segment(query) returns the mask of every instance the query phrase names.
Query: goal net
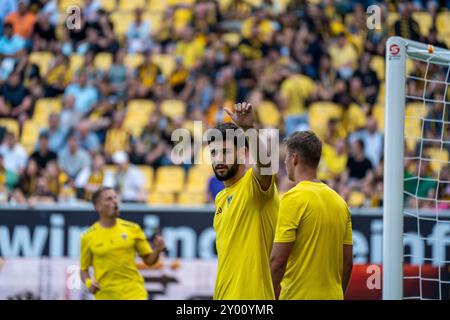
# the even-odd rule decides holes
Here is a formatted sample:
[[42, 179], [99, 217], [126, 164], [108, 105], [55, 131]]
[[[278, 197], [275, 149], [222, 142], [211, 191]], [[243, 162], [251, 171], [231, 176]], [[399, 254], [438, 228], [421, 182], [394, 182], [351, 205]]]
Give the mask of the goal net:
[[391, 37], [386, 44], [386, 87], [385, 110], [384, 188], [383, 285], [383, 299], [449, 299], [450, 289], [450, 160], [450, 51], [397, 37]]

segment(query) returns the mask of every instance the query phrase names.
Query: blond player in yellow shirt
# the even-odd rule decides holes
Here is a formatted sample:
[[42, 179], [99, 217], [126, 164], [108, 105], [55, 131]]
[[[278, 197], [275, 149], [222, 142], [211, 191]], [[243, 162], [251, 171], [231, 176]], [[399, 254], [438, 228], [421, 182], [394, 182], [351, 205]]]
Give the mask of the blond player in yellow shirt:
[[[225, 188], [216, 197], [215, 202], [216, 210], [214, 220], [214, 226], [216, 233], [216, 245], [218, 256], [218, 267], [214, 295], [214, 299], [221, 300], [261, 299], [265, 300], [274, 299], [274, 295], [270, 274], [269, 259], [274, 237], [279, 203], [278, 195], [272, 174], [264, 174], [267, 169], [271, 170], [271, 163], [262, 164], [257, 155], [252, 155], [256, 162], [254, 166], [249, 168], [244, 161], [238, 161], [248, 156], [248, 148], [237, 141], [243, 141], [241, 128], [245, 130], [253, 128], [254, 122], [253, 110], [250, 104], [240, 103], [235, 106], [234, 112], [226, 110], [235, 123], [224, 123], [217, 126], [215, 131], [221, 133], [219, 138], [207, 138], [211, 154], [212, 166], [217, 178], [224, 182]], [[260, 151], [265, 153], [265, 145], [259, 144]]]
[[286, 151], [286, 158], [285, 162], [289, 179], [297, 184], [282, 196], [275, 238], [270, 260], [271, 272], [274, 290], [279, 293], [281, 282], [281, 292], [279, 298], [287, 300], [312, 299], [316, 300], [335, 299], [343, 299], [351, 276], [353, 262], [352, 249], [352, 228], [350, 212], [346, 203], [336, 192], [317, 179], [317, 168], [321, 157], [322, 145], [320, 141], [314, 133], [310, 131], [294, 132], [285, 139]]
[[[165, 243], [161, 236], [155, 236], [153, 251], [144, 233], [138, 224], [126, 221], [119, 218], [118, 198], [116, 192], [110, 188], [101, 188], [93, 194], [92, 199], [95, 208], [99, 215], [99, 220], [88, 229], [81, 237], [81, 248], [80, 265], [82, 281], [97, 300], [147, 300], [147, 292], [144, 285], [144, 280], [137, 268], [135, 260], [136, 253], [141, 257], [145, 264], [151, 266], [158, 261], [160, 253], [165, 250]], [[89, 270], [93, 266], [94, 275], [90, 275]]]

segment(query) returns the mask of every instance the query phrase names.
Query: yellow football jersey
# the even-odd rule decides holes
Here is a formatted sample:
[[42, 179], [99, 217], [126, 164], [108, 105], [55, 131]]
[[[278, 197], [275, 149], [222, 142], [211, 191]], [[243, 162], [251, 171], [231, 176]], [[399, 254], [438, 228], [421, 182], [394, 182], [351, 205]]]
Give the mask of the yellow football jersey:
[[275, 239], [275, 243], [282, 243], [295, 242], [287, 264], [285, 274], [281, 284], [281, 290], [280, 299], [343, 299], [342, 279], [343, 275], [343, 244], [352, 245], [352, 228], [350, 212], [346, 203], [336, 192], [323, 183], [308, 181], [302, 181], [282, 196]]
[[219, 192], [215, 199], [216, 210], [214, 220], [214, 226], [216, 233], [216, 245], [218, 256], [218, 267], [215, 290], [214, 299], [224, 299], [228, 300], [241, 299], [274, 299], [274, 293], [271, 280], [269, 260], [275, 233], [279, 202], [278, 192], [273, 178], [269, 190], [263, 191], [252, 169], [249, 169], [239, 181]]
[[99, 283], [100, 289], [95, 296], [98, 300], [147, 300], [147, 292], [144, 285], [144, 280], [137, 268], [135, 260], [136, 258], [136, 252], [140, 256], [150, 254], [152, 250], [141, 227], [137, 224], [120, 219], [117, 219], [116, 224], [110, 228], [104, 228], [98, 222], [92, 225], [81, 237], [81, 249], [80, 266], [81, 270], [88, 270], [91, 265], [94, 270], [94, 278]]

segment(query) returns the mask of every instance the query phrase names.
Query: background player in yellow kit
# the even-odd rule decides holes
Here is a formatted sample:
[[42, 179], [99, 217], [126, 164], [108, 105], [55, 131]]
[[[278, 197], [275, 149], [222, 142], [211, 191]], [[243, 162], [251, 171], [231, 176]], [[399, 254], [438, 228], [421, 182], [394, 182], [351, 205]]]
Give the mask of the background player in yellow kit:
[[[110, 188], [102, 188], [93, 194], [92, 200], [95, 208], [99, 215], [99, 221], [92, 225], [81, 237], [81, 255], [80, 260], [81, 278], [91, 293], [95, 294], [97, 300], [147, 300], [147, 292], [144, 286], [144, 280], [137, 268], [135, 261], [136, 253], [141, 257], [145, 264], [152, 265], [158, 261], [159, 254], [165, 250], [165, 243], [161, 236], [154, 236], [154, 251], [147, 241], [144, 233], [138, 224], [126, 221], [119, 218], [118, 198], [116, 192]], [[89, 273], [89, 269], [92, 265], [94, 271], [93, 278]]]
[[352, 272], [352, 228], [350, 212], [345, 201], [333, 190], [317, 179], [317, 168], [321, 157], [322, 145], [320, 141], [312, 131], [303, 131], [291, 134], [285, 141], [287, 150], [285, 162], [289, 179], [297, 185], [282, 196], [275, 239], [271, 256], [271, 270], [274, 288], [278, 291], [281, 281], [281, 288], [280, 299], [343, 299]]
[[[274, 236], [279, 201], [273, 175], [263, 175], [262, 169], [267, 169], [271, 164], [262, 165], [257, 155], [252, 155], [256, 163], [252, 168], [248, 168], [245, 163], [239, 162], [238, 159], [246, 156], [247, 148], [237, 142], [241, 137], [238, 126], [246, 130], [254, 127], [254, 117], [251, 105], [244, 103], [235, 105], [235, 112], [226, 110], [235, 123], [222, 123], [215, 128], [222, 133], [222, 139], [208, 139], [213, 169], [217, 178], [224, 182], [225, 188], [216, 197], [215, 201], [216, 211], [214, 219], [214, 226], [216, 233], [216, 245], [218, 256], [218, 269], [214, 295], [214, 299], [274, 299], [274, 295], [270, 275], [269, 258]], [[237, 134], [237, 139], [227, 133], [227, 129]], [[264, 153], [265, 146], [258, 145]]]

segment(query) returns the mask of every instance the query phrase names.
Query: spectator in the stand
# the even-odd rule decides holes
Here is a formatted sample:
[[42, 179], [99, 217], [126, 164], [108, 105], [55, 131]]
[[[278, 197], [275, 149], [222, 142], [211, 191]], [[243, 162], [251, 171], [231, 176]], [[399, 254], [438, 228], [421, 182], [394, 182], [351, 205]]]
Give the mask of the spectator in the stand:
[[117, 151], [123, 150], [130, 151], [130, 145], [131, 135], [128, 129], [124, 125], [125, 116], [125, 112], [121, 111], [117, 111], [114, 115], [112, 124], [110, 129], [107, 130], [104, 148], [104, 152], [108, 159]]
[[365, 146], [363, 140], [356, 140], [351, 143], [351, 154], [348, 160], [347, 164], [346, 179], [351, 183], [358, 183], [364, 180], [369, 180], [371, 177], [373, 167], [371, 161], [365, 156], [364, 151]]
[[97, 0], [84, 0], [84, 5], [82, 9], [83, 18], [90, 24], [96, 22], [98, 19], [98, 12], [101, 8], [101, 3]]
[[4, 193], [8, 193], [15, 187], [18, 182], [18, 175], [14, 172], [6, 168], [5, 165], [3, 156], [0, 152], [0, 192]]
[[62, 171], [58, 164], [58, 162], [53, 160], [48, 163], [46, 168], [44, 174], [47, 179], [48, 183], [48, 188], [51, 193], [57, 197], [60, 195], [66, 183], [68, 182], [69, 178], [66, 173]]
[[78, 124], [82, 117], [80, 113], [75, 110], [75, 98], [73, 95], [69, 95], [63, 98], [63, 108], [60, 114], [60, 125], [67, 130], [71, 130], [73, 128]]
[[152, 54], [149, 50], [145, 56], [145, 60], [143, 64], [140, 65], [137, 69], [137, 91], [136, 95], [142, 98], [146, 97], [150, 94], [152, 89], [155, 84], [157, 79], [162, 73], [158, 65], [153, 61]]
[[[17, 4], [16, 0], [3, 0], [0, 7], [0, 34], [2, 34], [4, 30], [3, 29], [4, 20], [9, 14], [17, 11]], [[0, 47], [1, 49], [1, 45]]]
[[97, 32], [98, 39], [96, 43], [98, 51], [107, 52], [111, 52], [109, 53], [115, 54], [119, 48], [119, 44], [115, 36], [114, 31], [114, 26], [112, 22], [109, 17], [109, 13], [102, 9], [98, 10], [98, 20], [91, 25]]
[[336, 39], [335, 38], [335, 43], [331, 45], [329, 49], [329, 53], [331, 57], [333, 67], [339, 71], [339, 75], [344, 79], [348, 79], [351, 77], [356, 66], [358, 55], [356, 50], [352, 44], [347, 40], [345, 33], [340, 33]]
[[414, 6], [412, 2], [405, 1], [399, 4], [400, 18], [394, 25], [394, 29], [395, 35], [403, 37], [403, 38], [418, 41], [420, 40], [420, 31], [418, 23], [413, 19], [412, 15], [413, 9], [414, 11]]
[[151, 48], [151, 26], [149, 20], [143, 20], [142, 16], [143, 12], [141, 8], [136, 8], [134, 14], [134, 21], [129, 25], [128, 30], [126, 35], [127, 37], [128, 53], [140, 53], [145, 52]]
[[39, 136], [38, 147], [30, 156], [30, 158], [35, 160], [41, 170], [46, 168], [48, 162], [58, 159], [56, 153], [50, 150], [49, 147], [49, 137], [48, 132], [43, 131], [45, 132], [41, 132]]
[[113, 63], [111, 67], [108, 72], [108, 78], [110, 86], [112, 93], [116, 98], [117, 100], [126, 98], [127, 93], [127, 89], [129, 78], [129, 74], [125, 65], [124, 66], [125, 52], [122, 48], [121, 50], [118, 50], [114, 56]]
[[90, 157], [88, 152], [81, 148], [79, 148], [78, 141], [75, 135], [71, 133], [67, 140], [67, 146], [59, 152], [58, 157], [58, 161], [60, 166], [71, 178], [75, 178], [78, 173], [84, 168], [89, 166], [91, 161]]
[[75, 110], [80, 113], [84, 115], [90, 112], [94, 106], [98, 101], [99, 98], [97, 89], [92, 85], [88, 83], [87, 73], [81, 72], [78, 76], [78, 81], [69, 85], [65, 91], [65, 96], [72, 95], [76, 97], [75, 104]]
[[355, 72], [354, 77], [360, 78], [363, 87], [363, 91], [365, 99], [368, 103], [372, 105], [376, 102], [379, 88], [380, 84], [377, 75], [375, 71], [371, 69], [370, 65], [370, 61], [371, 57], [369, 53], [364, 53], [360, 59], [359, 68]]
[[55, 97], [64, 93], [65, 88], [69, 85], [72, 79], [73, 74], [70, 65], [69, 58], [60, 52], [55, 54], [53, 59], [49, 70], [46, 76], [45, 83], [45, 97]]
[[33, 38], [33, 51], [48, 51], [51, 49], [56, 49], [57, 45], [56, 38], [56, 31], [55, 26], [51, 24], [47, 15], [38, 15], [36, 23], [34, 27]]
[[39, 13], [41, 15], [45, 15], [48, 19], [51, 24], [52, 25], [56, 27], [58, 23], [58, 19], [59, 13], [57, 0], [40, 0], [43, 6]]
[[30, 206], [34, 206], [35, 204], [44, 203], [49, 204], [53, 203], [57, 201], [57, 195], [52, 192], [49, 188], [48, 179], [45, 175], [38, 177], [37, 182], [37, 186], [36, 191], [31, 194], [29, 198], [28, 202]]
[[94, 133], [91, 130], [89, 121], [85, 120], [83, 120], [78, 124], [77, 128], [76, 133], [75, 133], [79, 143], [80, 147], [86, 150], [91, 153], [95, 153], [99, 151], [100, 151], [100, 144], [99, 137]]
[[121, 201], [126, 202], [135, 202], [142, 203], [146, 202], [147, 197], [145, 187], [145, 180], [138, 168], [133, 165], [130, 165], [128, 155], [125, 151], [116, 151], [112, 157], [113, 162], [117, 165], [117, 171], [115, 177], [115, 181], [116, 189], [120, 197]]
[[58, 152], [64, 146], [68, 128], [64, 127], [60, 122], [60, 115], [57, 113], [51, 113], [49, 116], [49, 122], [48, 120], [49, 125], [48, 129], [45, 129], [41, 132], [45, 132], [49, 138], [49, 149], [54, 152]]
[[0, 60], [7, 58], [11, 58], [12, 62], [16, 59], [21, 57], [25, 55], [25, 42], [23, 38], [13, 33], [13, 28], [11, 23], [5, 23], [3, 27], [3, 33], [0, 37]]
[[23, 39], [31, 40], [36, 20], [36, 15], [29, 10], [29, 0], [18, 0], [18, 11], [11, 13], [6, 17], [5, 22], [11, 23], [13, 26], [14, 33], [20, 35]]
[[26, 151], [23, 146], [18, 143], [14, 134], [10, 132], [7, 132], [5, 137], [4, 142], [0, 147], [0, 154], [2, 154], [4, 161], [5, 168], [15, 173], [20, 175], [26, 165], [28, 156]]
[[371, 162], [373, 168], [376, 168], [380, 160], [383, 153], [384, 143], [384, 139], [383, 134], [378, 131], [377, 122], [373, 117], [369, 117], [367, 121], [366, 127], [364, 130], [355, 133], [350, 136], [351, 141], [358, 139], [362, 139], [364, 146], [364, 151], [365, 155]]
[[75, 186], [77, 190], [78, 197], [88, 201], [91, 197], [94, 192], [103, 186], [108, 187], [115, 187], [114, 176], [107, 170], [105, 170], [105, 161], [104, 157], [100, 154], [95, 154], [92, 161], [91, 165], [84, 168], [80, 171], [76, 177], [75, 182]]
[[14, 72], [10, 74], [8, 79], [0, 88], [0, 115], [4, 117], [12, 117], [17, 119], [22, 123], [31, 116], [32, 108], [32, 101], [29, 90], [25, 87], [18, 72]]
[[32, 195], [37, 189], [37, 183], [39, 175], [39, 168], [37, 162], [33, 159], [29, 159], [26, 165], [25, 170], [21, 173], [19, 183], [19, 190], [22, 197], [28, 197]]

